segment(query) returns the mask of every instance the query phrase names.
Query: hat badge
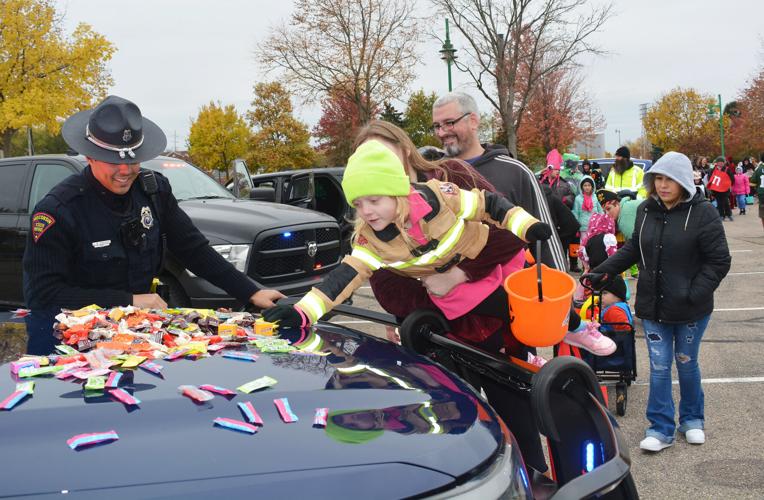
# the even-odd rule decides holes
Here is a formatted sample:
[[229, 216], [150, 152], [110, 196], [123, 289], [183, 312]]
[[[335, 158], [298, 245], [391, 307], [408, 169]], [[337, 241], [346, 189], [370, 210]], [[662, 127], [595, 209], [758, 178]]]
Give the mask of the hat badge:
[[127, 143], [128, 142], [132, 139], [132, 130], [130, 129], [125, 129], [123, 132], [123, 137], [122, 135], [123, 142]]

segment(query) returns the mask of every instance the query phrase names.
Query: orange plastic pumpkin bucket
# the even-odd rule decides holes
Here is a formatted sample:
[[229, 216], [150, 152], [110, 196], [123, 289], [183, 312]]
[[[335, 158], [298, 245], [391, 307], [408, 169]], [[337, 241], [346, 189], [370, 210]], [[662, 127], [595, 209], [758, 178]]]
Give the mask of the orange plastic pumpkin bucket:
[[514, 336], [522, 343], [534, 347], [545, 347], [557, 344], [562, 340], [568, 330], [568, 323], [573, 294], [576, 286], [575, 280], [566, 273], [552, 269], [541, 263], [536, 266], [517, 271], [506, 278], [504, 286], [509, 298], [511, 329]]

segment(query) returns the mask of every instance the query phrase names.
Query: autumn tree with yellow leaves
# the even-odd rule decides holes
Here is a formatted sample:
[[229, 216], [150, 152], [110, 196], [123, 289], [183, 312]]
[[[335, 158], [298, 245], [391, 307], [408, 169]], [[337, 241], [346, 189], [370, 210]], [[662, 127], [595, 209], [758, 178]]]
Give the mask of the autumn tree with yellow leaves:
[[13, 137], [18, 130], [26, 127], [43, 126], [53, 133], [58, 132], [62, 119], [76, 111], [88, 107], [102, 98], [113, 81], [106, 65], [116, 50], [113, 44], [86, 24], [79, 24], [70, 36], [64, 33], [62, 16], [57, 12], [52, 0], [1, 0], [0, 5], [0, 131], [4, 151], [9, 151]]
[[227, 173], [231, 163], [234, 159], [245, 157], [248, 151], [251, 132], [244, 119], [236, 110], [232, 104], [224, 106], [219, 102], [211, 102], [207, 105], [202, 106], [196, 118], [192, 119], [188, 141], [188, 151], [193, 161], [198, 165], [209, 170], [219, 170]]
[[316, 154], [309, 143], [310, 133], [306, 125], [295, 118], [289, 92], [279, 82], [257, 83], [254, 89], [255, 97], [251, 104], [252, 108], [246, 115], [254, 132], [250, 140], [250, 149], [248, 158], [253, 169], [259, 171], [274, 171], [310, 167], [316, 162]]
[[[710, 95], [704, 95], [691, 88], [676, 88], [659, 98], [649, 109], [644, 118], [643, 123], [647, 138], [653, 145], [661, 148], [665, 151], [671, 150], [681, 152], [689, 156], [696, 155], [712, 156], [719, 153], [719, 123], [717, 117], [709, 113], [709, 106], [716, 105], [716, 99]], [[725, 127], [727, 126], [729, 118], [725, 115]]]

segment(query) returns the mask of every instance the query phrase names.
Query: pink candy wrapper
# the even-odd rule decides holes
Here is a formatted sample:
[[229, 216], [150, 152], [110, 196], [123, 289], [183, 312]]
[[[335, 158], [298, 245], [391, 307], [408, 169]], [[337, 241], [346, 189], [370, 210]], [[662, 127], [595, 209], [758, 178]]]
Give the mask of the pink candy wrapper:
[[142, 402], [128, 393], [124, 389], [118, 388], [109, 390], [109, 394], [116, 399], [126, 405], [138, 405]]
[[76, 435], [67, 440], [67, 443], [72, 450], [76, 450], [80, 448], [97, 444], [113, 442], [119, 439], [118, 434], [113, 430], [99, 433], [89, 433]]
[[24, 384], [26, 383], [17, 384], [16, 390], [9, 396], [0, 402], [0, 410], [9, 411], [14, 407], [33, 393], [34, 387], [34, 382]]
[[292, 411], [287, 398], [282, 398], [278, 399], [275, 399], [274, 402], [282, 419], [286, 423], [292, 423], [298, 421], [298, 417]]
[[326, 427], [327, 423], [328, 412], [328, 408], [316, 408], [314, 417], [313, 426], [322, 428]]
[[237, 420], [226, 418], [219, 417], [213, 420], [215, 425], [229, 429], [250, 434], [254, 434], [259, 430], [256, 426]]
[[245, 361], [255, 362], [258, 358], [258, 356], [252, 353], [245, 352], [229, 351], [223, 351], [223, 357], [227, 358], [240, 360]]
[[10, 365], [12, 374], [18, 374], [19, 371], [25, 368], [40, 368], [39, 360], [35, 359], [29, 359], [27, 360], [11, 362]]
[[105, 386], [108, 388], [117, 388], [121, 379], [124, 375], [120, 372], [111, 372], [108, 377]]
[[164, 358], [166, 360], [174, 360], [181, 357], [185, 356], [190, 350], [190, 348], [185, 347], [187, 348], [181, 348]]
[[201, 389], [192, 385], [182, 385], [178, 387], [178, 391], [184, 396], [189, 398], [197, 402], [202, 403], [210, 400], [214, 398], [213, 394], [207, 391]]
[[222, 387], [209, 384], [199, 385], [199, 389], [200, 389], [214, 393], [224, 396], [232, 396], [236, 395], [236, 392]]
[[146, 361], [138, 366], [142, 369], [158, 376], [161, 376], [161, 372], [164, 367], [152, 361]]
[[239, 402], [238, 406], [240, 410], [249, 423], [260, 426], [264, 425], [262, 419], [253, 406], [251, 402]]

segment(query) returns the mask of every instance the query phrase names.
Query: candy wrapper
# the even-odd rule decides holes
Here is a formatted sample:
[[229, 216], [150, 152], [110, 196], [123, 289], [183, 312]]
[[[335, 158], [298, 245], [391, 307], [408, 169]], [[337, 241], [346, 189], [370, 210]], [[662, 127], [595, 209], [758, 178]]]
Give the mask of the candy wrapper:
[[163, 367], [155, 362], [147, 361], [139, 365], [139, 369], [140, 368], [153, 374], [161, 377], [161, 372]]
[[199, 385], [200, 389], [227, 397], [236, 395], [236, 392], [219, 386], [209, 384]]
[[298, 417], [292, 411], [287, 398], [282, 398], [278, 399], [275, 399], [274, 402], [282, 419], [286, 423], [292, 423], [298, 421]]
[[121, 365], [122, 368], [134, 368], [138, 366], [145, 361], [147, 358], [143, 356], [139, 356], [129, 355], [124, 361]]
[[327, 424], [328, 408], [316, 408], [314, 418], [313, 425], [314, 427], [325, 428]]
[[0, 410], [10, 411], [14, 407], [34, 392], [34, 382], [25, 382], [16, 384], [16, 390], [9, 396], [0, 402]]
[[92, 433], [76, 435], [67, 440], [67, 443], [72, 450], [77, 450], [81, 448], [98, 444], [110, 443], [119, 439], [118, 434], [113, 430], [100, 433]]
[[124, 389], [119, 388], [109, 390], [109, 394], [116, 399], [124, 404], [129, 406], [138, 405], [142, 402], [141, 401], [128, 393]]
[[237, 390], [247, 394], [252, 392], [258, 390], [273, 386], [277, 383], [277, 380], [268, 376], [264, 376], [246, 383], [238, 387], [237, 386]]
[[40, 368], [40, 363], [38, 359], [25, 359], [23, 360], [15, 361], [10, 363], [11, 373], [14, 374], [18, 374], [22, 370], [28, 368]]
[[105, 387], [106, 378], [102, 376], [92, 376], [88, 377], [87, 381], [84, 387], [86, 391], [103, 391]]
[[252, 362], [255, 362], [259, 357], [255, 354], [246, 352], [228, 351], [223, 351], [223, 357], [233, 359]]
[[190, 352], [190, 348], [186, 347], [184, 347], [176, 349], [169, 354], [165, 359], [170, 361], [175, 360], [186, 355], [186, 354]]
[[64, 369], [64, 366], [46, 366], [38, 368], [30, 367], [21, 369], [18, 373], [18, 376], [22, 378], [27, 378], [31, 377], [48, 375], [57, 373]]
[[207, 391], [192, 385], [182, 385], [178, 387], [179, 393], [188, 398], [196, 402], [201, 403], [211, 400], [215, 397], [213, 394]]
[[250, 423], [254, 425], [263, 426], [263, 420], [257, 412], [251, 402], [240, 402], [237, 404], [245, 419]]
[[122, 379], [123, 375], [121, 372], [110, 372], [106, 381], [105, 386], [109, 388], [117, 388], [121, 379]]
[[80, 353], [73, 347], [66, 345], [62, 344], [60, 345], [56, 345], [55, 348], [56, 350], [65, 355], [75, 355]]
[[248, 423], [237, 420], [226, 418], [219, 417], [213, 420], [214, 425], [237, 431], [246, 433], [250, 434], [254, 434], [259, 430], [256, 426]]

